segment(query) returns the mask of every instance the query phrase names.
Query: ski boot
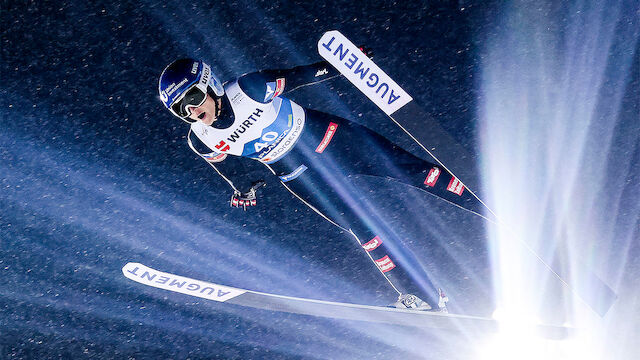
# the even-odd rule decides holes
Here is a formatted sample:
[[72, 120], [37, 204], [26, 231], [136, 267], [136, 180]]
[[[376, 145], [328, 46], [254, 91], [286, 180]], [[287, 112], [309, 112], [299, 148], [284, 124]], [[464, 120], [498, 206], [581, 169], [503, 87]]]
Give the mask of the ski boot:
[[401, 294], [396, 302], [390, 306], [400, 309], [408, 309], [422, 311], [426, 311], [432, 309], [430, 305], [426, 302], [422, 300], [418, 297], [412, 294]]
[[438, 304], [439, 312], [448, 313], [448, 308], [447, 310], [446, 304], [449, 300], [449, 299], [441, 288], [438, 288], [439, 299]]

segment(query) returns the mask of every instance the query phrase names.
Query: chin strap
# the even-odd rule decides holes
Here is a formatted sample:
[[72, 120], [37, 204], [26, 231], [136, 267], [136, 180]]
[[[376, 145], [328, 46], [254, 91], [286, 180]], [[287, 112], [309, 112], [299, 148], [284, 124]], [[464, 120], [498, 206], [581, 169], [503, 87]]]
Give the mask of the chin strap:
[[219, 175], [230, 185], [234, 192], [234, 194], [239, 193], [241, 193], [235, 186], [232, 181], [219, 171], [218, 168], [209, 161], [207, 159], [205, 156], [195, 149], [192, 142], [190, 138], [192, 131], [193, 130], [189, 129], [187, 140], [189, 147], [212, 167], [218, 174]]

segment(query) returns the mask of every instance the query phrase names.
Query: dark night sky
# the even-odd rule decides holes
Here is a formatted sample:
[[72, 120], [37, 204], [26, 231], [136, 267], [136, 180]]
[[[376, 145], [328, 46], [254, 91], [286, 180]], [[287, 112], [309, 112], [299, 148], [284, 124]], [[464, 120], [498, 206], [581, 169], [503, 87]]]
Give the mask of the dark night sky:
[[[390, 75], [464, 147], [479, 154], [480, 105], [486, 98], [480, 83], [488, 56], [486, 42], [510, 24], [500, 19], [510, 7], [487, 1], [225, 1], [161, 2], [154, 0], [106, 2], [66, 1], [7, 1], [0, 3], [1, 45], [0, 80], [0, 155], [0, 358], [241, 358], [246, 359], [345, 358], [471, 358], [472, 342], [466, 337], [369, 324], [345, 323], [236, 307], [142, 287], [122, 277], [120, 268], [128, 261], [138, 261], [161, 270], [248, 289], [328, 300], [384, 305], [392, 296], [352, 240], [297, 203], [259, 164], [231, 159], [234, 175], [268, 180], [257, 207], [246, 212], [226, 207], [230, 193], [222, 181], [186, 146], [187, 127], [164, 109], [157, 95], [157, 79], [163, 68], [174, 59], [188, 56], [206, 59], [221, 79], [227, 80], [244, 73], [269, 68], [288, 68], [320, 60], [315, 44], [325, 31], [338, 29], [354, 42], [373, 48], [376, 62]], [[424, 268], [447, 284], [454, 311], [489, 316], [493, 308], [491, 267], [483, 221], [416, 191], [380, 181], [359, 179], [361, 187], [372, 190], [381, 212], [422, 260]], [[632, 53], [618, 115], [607, 161], [617, 164], [616, 154], [632, 159], [616, 188], [626, 195], [638, 188], [638, 35], [637, 2], [623, 2], [618, 29], [635, 28], [633, 43], [618, 43], [609, 55]], [[291, 97], [303, 106], [342, 116], [371, 128], [423, 158], [425, 154], [347, 81], [340, 79], [297, 91]], [[633, 244], [621, 243], [630, 256], [637, 255], [638, 206], [617, 207], [619, 221], [612, 225], [612, 231], [631, 228]], [[549, 6], [544, 9], [556, 27], [548, 29], [563, 43], [568, 37], [563, 27], [578, 17], [565, 8]], [[630, 260], [625, 270], [640, 275], [639, 262]], [[397, 207], [407, 195], [419, 201]], [[612, 71], [606, 71], [603, 83], [614, 82]]]

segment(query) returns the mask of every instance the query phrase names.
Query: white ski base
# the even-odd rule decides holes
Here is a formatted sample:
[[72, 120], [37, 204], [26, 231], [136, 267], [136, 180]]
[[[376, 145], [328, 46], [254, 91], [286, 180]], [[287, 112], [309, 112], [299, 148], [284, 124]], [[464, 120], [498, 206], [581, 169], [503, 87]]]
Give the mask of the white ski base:
[[[489, 318], [465, 315], [436, 312], [399, 309], [387, 307], [334, 302], [293, 297], [258, 292], [230, 287], [202, 281], [158, 271], [138, 263], [128, 263], [122, 269], [124, 275], [131, 280], [150, 286], [184, 294], [221, 302], [261, 309], [336, 319], [362, 321], [423, 328], [435, 328], [467, 333], [475, 331], [484, 332], [495, 332], [499, 330], [500, 324], [496, 320]], [[531, 325], [541, 336], [554, 339], [562, 339], [570, 335], [570, 328], [551, 325]]]

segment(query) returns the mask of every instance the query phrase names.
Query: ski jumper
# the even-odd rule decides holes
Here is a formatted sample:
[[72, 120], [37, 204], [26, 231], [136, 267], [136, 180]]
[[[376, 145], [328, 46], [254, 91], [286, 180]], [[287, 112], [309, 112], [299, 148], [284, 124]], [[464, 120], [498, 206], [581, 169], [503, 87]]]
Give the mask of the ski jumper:
[[454, 204], [468, 209], [479, 210], [477, 202], [457, 179], [440, 167], [416, 157], [371, 130], [342, 118], [313, 110], [305, 109], [282, 95], [303, 86], [330, 79], [340, 75], [327, 62], [321, 62], [288, 70], [269, 70], [247, 74], [225, 84], [222, 112], [211, 127], [199, 122], [191, 124], [191, 130], [208, 149], [205, 155], [190, 147], [211, 163], [221, 162], [228, 155], [247, 157], [263, 163], [292, 194], [324, 218], [353, 236], [376, 267], [398, 294], [411, 293], [417, 295], [434, 307], [438, 298], [437, 290], [420, 264], [393, 231], [387, 227], [351, 180], [356, 175], [366, 175], [392, 179], [422, 189]]

